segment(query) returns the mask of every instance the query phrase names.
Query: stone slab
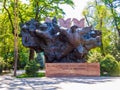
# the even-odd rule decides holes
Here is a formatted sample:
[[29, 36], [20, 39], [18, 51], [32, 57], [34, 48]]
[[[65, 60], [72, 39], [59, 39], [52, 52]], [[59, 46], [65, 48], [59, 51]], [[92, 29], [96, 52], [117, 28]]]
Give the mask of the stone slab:
[[53, 77], [60, 76], [58, 77], [65, 76], [100, 76], [100, 67], [99, 63], [45, 63], [46, 73], [46, 77]]

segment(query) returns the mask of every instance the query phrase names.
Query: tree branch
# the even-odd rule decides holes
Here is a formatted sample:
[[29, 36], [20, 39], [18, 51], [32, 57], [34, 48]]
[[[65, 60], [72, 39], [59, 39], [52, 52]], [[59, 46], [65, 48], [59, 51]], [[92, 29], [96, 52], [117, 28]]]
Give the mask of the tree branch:
[[13, 23], [10, 12], [9, 11], [6, 7], [6, 0], [4, 0], [3, 5], [3, 6], [6, 11], [8, 15], [9, 20], [12, 28], [12, 32], [14, 35], [14, 27]]
[[24, 23], [23, 19], [22, 18], [21, 12], [19, 11], [18, 10], [19, 14], [19, 17], [21, 22]]
[[90, 25], [86, 15], [84, 15], [86, 21], [88, 26]]
[[35, 6], [36, 9], [35, 20], [38, 20], [39, 10], [39, 2], [38, 1], [34, 2], [36, 3], [36, 8]]
[[120, 28], [118, 26], [116, 18], [114, 12], [113, 8], [113, 4], [111, 2], [110, 6], [111, 8], [111, 12], [113, 16], [114, 22], [115, 25], [119, 35], [120, 37]]

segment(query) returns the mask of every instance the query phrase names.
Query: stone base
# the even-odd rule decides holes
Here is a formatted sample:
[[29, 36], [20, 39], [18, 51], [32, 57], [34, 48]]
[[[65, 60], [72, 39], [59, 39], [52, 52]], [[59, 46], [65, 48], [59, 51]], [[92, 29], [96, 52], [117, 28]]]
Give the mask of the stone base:
[[46, 77], [53, 77], [60, 76], [58, 77], [65, 76], [100, 76], [100, 67], [99, 63], [45, 63], [46, 73]]

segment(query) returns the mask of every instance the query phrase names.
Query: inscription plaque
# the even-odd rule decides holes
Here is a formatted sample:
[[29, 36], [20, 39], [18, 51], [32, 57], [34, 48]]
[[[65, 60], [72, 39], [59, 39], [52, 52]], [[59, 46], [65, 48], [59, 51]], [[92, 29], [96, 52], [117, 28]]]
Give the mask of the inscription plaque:
[[100, 67], [99, 63], [47, 63], [45, 64], [46, 72], [46, 76], [49, 77], [64, 76], [100, 76]]

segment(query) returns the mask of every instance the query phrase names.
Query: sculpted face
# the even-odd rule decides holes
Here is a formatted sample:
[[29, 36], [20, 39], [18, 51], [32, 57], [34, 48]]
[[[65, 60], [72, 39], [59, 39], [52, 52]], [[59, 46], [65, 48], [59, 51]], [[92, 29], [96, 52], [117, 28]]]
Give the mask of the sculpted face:
[[91, 30], [90, 35], [92, 36], [90, 37], [96, 38], [94, 37], [101, 36], [102, 35], [101, 31], [97, 30]]
[[41, 24], [36, 21], [33, 19], [27, 22], [22, 25], [21, 26], [21, 30], [22, 42], [25, 47], [33, 48], [34, 50], [38, 51], [38, 49], [43, 49], [45, 46], [49, 38], [51, 38], [51, 35], [54, 33], [52, 29], [53, 29], [53, 27], [52, 23], [43, 23]]
[[35, 20], [30, 20], [32, 21], [27, 22], [22, 25], [21, 26], [21, 30], [22, 42], [24, 46], [28, 47], [33, 48], [37, 46], [38, 46], [37, 41], [36, 43], [37, 38], [34, 31], [37, 29], [37, 24]]
[[101, 46], [102, 41], [101, 40], [101, 35], [102, 35], [101, 31], [97, 30], [90, 30], [85, 36], [84, 34], [84, 39], [85, 37], [84, 41], [85, 39], [84, 44], [86, 46], [84, 46], [89, 52], [89, 50], [99, 46]]

